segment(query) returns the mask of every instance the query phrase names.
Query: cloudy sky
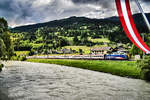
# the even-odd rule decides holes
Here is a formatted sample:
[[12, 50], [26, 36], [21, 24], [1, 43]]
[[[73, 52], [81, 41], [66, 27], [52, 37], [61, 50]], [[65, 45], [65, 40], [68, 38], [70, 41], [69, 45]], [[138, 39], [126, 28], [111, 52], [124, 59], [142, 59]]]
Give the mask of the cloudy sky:
[[[13, 27], [17, 26], [30, 24], [37, 23], [45, 22], [49, 21], [54, 20], [65, 18], [72, 16], [83, 16], [91, 18], [102, 18], [109, 17], [117, 15], [115, 4], [115, 0], [0, 0], [0, 17], [4, 17], [8, 20], [9, 24], [9, 26]], [[150, 4], [150, 0], [139, 0], [145, 12], [150, 12], [150, 8], [148, 5]], [[131, 2], [133, 12], [136, 13], [138, 12], [137, 7], [135, 4], [134, 0], [129, 0], [133, 2]]]

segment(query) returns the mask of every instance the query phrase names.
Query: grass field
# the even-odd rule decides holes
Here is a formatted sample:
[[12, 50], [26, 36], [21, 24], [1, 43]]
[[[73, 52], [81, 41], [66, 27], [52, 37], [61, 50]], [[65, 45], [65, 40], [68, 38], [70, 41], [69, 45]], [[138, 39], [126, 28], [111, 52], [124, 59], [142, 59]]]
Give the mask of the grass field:
[[104, 42], [109, 43], [111, 41], [107, 39], [109, 38], [102, 38], [92, 39], [90, 38], [88, 39], [94, 43], [99, 43]]
[[[109, 43], [111, 41], [107, 38], [99, 38], [93, 39], [90, 37], [88, 37], [88, 40], [94, 43], [99, 43], [104, 42]], [[75, 37], [66, 37], [68, 38], [64, 37], [65, 38], [69, 41], [72, 41], [73, 43], [73, 38]], [[77, 38], [80, 40], [80, 37]]]
[[30, 52], [30, 51], [17, 51], [15, 52], [17, 56], [23, 56], [21, 55], [28, 56]]
[[96, 71], [108, 73], [112, 73], [110, 74], [126, 77], [136, 78], [140, 79], [140, 69], [136, 67], [136, 62], [132, 61], [103, 61], [87, 60], [68, 60], [52, 59], [29, 59], [26, 61], [33, 62], [45, 63], [54, 64], [63, 65], [68, 66], [80, 68]]
[[84, 53], [85, 54], [89, 54], [90, 52], [90, 47], [84, 46], [66, 46], [62, 48], [70, 49], [71, 48], [73, 50], [79, 51], [79, 49], [82, 49]]

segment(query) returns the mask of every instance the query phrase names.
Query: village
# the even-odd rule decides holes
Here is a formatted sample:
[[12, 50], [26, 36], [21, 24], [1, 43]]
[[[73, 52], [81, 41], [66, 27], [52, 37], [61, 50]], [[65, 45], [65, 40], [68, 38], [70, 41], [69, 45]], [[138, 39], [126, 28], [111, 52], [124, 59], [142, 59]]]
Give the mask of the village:
[[129, 51], [126, 49], [122, 47], [114, 47], [116, 48], [110, 47], [97, 47], [93, 48], [90, 48], [89, 52], [90, 50], [90, 53], [89, 54], [85, 54], [83, 50], [81, 49], [78, 50], [80, 51], [73, 50], [72, 48], [68, 49], [65, 48], [60, 50], [61, 51], [54, 50], [56, 51], [51, 51], [52, 54], [51, 55], [47, 54], [49, 55], [36, 55], [27, 57], [28, 59], [35, 58], [51, 59], [83, 59], [87, 60], [85, 59], [90, 60], [105, 60], [103, 59], [108, 60], [128, 60], [130, 58]]

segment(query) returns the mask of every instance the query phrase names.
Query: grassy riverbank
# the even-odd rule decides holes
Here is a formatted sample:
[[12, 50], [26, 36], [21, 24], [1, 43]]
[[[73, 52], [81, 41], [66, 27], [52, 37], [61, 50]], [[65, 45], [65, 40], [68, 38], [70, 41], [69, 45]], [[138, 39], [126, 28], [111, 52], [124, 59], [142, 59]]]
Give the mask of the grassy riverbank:
[[125, 77], [138, 78], [140, 78], [140, 69], [136, 67], [136, 62], [132, 61], [103, 61], [87, 60], [70, 60], [54, 59], [29, 59], [26, 61], [33, 62], [45, 63], [54, 64], [63, 65], [68, 66], [80, 68], [96, 71], [108, 73], [112, 73], [111, 74]]

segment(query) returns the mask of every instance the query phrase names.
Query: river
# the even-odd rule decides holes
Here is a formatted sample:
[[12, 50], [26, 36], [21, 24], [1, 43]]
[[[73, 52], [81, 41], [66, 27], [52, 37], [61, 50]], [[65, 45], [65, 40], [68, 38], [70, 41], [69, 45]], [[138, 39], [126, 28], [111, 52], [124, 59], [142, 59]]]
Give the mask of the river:
[[144, 82], [146, 81], [136, 79], [132, 79], [116, 76], [109, 74], [97, 72], [86, 70], [75, 68], [57, 65], [49, 64], [34, 63], [26, 62], [21, 62], [15, 61], [17, 62], [5, 62], [6, 67], [0, 74], [0, 100], [150, 100], [150, 83]]

